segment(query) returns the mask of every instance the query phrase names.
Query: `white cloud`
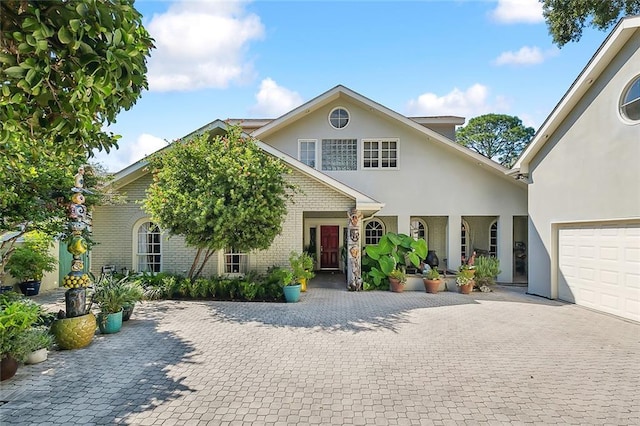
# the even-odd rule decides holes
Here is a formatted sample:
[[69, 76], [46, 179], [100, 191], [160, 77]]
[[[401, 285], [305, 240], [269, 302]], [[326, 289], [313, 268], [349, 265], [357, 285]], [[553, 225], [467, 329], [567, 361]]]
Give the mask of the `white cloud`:
[[143, 133], [138, 138], [133, 144], [128, 147], [129, 154], [128, 155], [128, 163], [131, 164], [147, 156], [168, 145], [168, 142], [158, 137], [149, 134]]
[[119, 145], [119, 149], [112, 149], [108, 154], [104, 151], [95, 153], [94, 160], [104, 165], [108, 171], [113, 172], [119, 171], [145, 157], [168, 145], [167, 141], [149, 134], [144, 133], [139, 135], [135, 142], [128, 143], [120, 141]]
[[498, 22], [510, 24], [513, 23], [538, 23], [544, 21], [542, 5], [538, 0], [498, 0], [498, 5], [491, 13], [492, 18]]
[[538, 47], [531, 47], [525, 46], [516, 52], [508, 51], [501, 53], [495, 61], [495, 65], [530, 65], [542, 63], [544, 58], [542, 53]]
[[249, 42], [263, 38], [264, 28], [259, 17], [254, 14], [246, 14], [243, 0], [209, 2], [184, 0], [173, 3], [167, 12], [154, 15], [146, 27], [155, 41], [156, 49], [152, 51], [148, 66], [149, 87], [151, 91], [182, 91], [209, 88], [223, 88], [234, 82], [241, 82], [253, 76], [253, 66], [245, 57]]
[[275, 81], [270, 78], [266, 78], [261, 82], [260, 89], [256, 95], [257, 102], [251, 109], [254, 114], [263, 115], [269, 117], [277, 117], [301, 105], [303, 101], [301, 96], [296, 92], [290, 90], [278, 85]]
[[478, 83], [476, 83], [464, 91], [456, 88], [444, 96], [439, 96], [433, 93], [426, 93], [421, 95], [416, 99], [410, 100], [407, 105], [408, 115], [417, 116], [425, 116], [454, 115], [469, 118], [492, 112], [506, 111], [509, 107], [505, 97], [497, 96], [492, 99], [488, 87]]
[[544, 52], [540, 48], [536, 47], [522, 46], [517, 52], [509, 51], [503, 52], [495, 59], [494, 63], [497, 65], [533, 65], [542, 63], [548, 58], [558, 54], [557, 48], [550, 49]]

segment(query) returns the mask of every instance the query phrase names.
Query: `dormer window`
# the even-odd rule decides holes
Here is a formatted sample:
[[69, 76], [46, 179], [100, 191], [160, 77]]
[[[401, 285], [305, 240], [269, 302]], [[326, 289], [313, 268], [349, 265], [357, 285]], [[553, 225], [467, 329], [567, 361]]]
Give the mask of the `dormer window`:
[[338, 107], [333, 109], [329, 115], [329, 121], [332, 127], [336, 129], [343, 129], [348, 125], [350, 118], [349, 114], [347, 110], [341, 107]]

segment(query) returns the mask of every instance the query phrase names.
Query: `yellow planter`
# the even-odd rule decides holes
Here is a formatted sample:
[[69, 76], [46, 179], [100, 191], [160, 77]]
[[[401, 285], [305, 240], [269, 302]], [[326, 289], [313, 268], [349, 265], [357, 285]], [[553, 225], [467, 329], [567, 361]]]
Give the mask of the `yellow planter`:
[[307, 282], [306, 278], [301, 278], [300, 277], [299, 282], [301, 285], [301, 290], [302, 292], [306, 292], [307, 288]]
[[59, 319], [54, 322], [51, 327], [51, 331], [55, 338], [60, 349], [78, 349], [87, 346], [92, 340], [95, 333], [97, 324], [96, 319], [92, 312], [78, 317]]

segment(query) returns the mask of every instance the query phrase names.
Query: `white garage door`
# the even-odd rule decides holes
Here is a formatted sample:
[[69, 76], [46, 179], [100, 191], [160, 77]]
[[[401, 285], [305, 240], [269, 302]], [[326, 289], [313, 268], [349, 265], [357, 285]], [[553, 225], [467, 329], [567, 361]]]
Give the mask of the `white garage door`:
[[640, 224], [614, 225], [568, 227], [559, 229], [559, 255], [558, 298], [573, 303], [640, 322]]

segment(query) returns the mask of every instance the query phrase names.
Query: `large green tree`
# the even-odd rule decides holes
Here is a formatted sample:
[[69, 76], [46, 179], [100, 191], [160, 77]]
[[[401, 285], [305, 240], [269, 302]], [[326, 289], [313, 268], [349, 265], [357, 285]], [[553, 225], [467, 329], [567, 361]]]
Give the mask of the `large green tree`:
[[94, 149], [108, 150], [116, 145], [117, 136], [103, 131], [104, 126], [114, 122], [120, 110], [131, 108], [147, 85], [146, 62], [154, 43], [140, 21], [142, 17], [133, 6], [133, 0], [53, 0], [43, 1], [21, 0], [1, 0], [0, 6], [0, 236], [11, 230], [2, 240], [0, 269], [10, 254], [13, 241], [22, 233], [35, 229], [59, 230], [66, 214], [63, 195], [70, 190], [78, 166], [84, 163]]
[[470, 119], [467, 125], [457, 130], [456, 135], [456, 141], [460, 144], [469, 148], [507, 167], [511, 166], [530, 141], [535, 133], [533, 128], [524, 126], [518, 117], [501, 114], [486, 114]]
[[571, 41], [576, 42], [580, 40], [584, 27], [589, 26], [602, 30], [608, 29], [623, 16], [640, 14], [640, 0], [540, 0], [543, 4], [543, 14], [554, 42], [560, 47]]
[[206, 134], [183, 141], [176, 141], [169, 147], [149, 157], [149, 167], [153, 174], [153, 182], [147, 190], [144, 208], [158, 224], [172, 235], [182, 235], [188, 245], [198, 249], [189, 273], [190, 278], [198, 277], [206, 263], [216, 250], [231, 248], [244, 252], [256, 249], [267, 249], [281, 231], [283, 221], [287, 211], [287, 201], [297, 189], [285, 177], [291, 171], [281, 160], [266, 153], [258, 147], [255, 141], [244, 137], [239, 126], [230, 126], [225, 135], [212, 137]]

